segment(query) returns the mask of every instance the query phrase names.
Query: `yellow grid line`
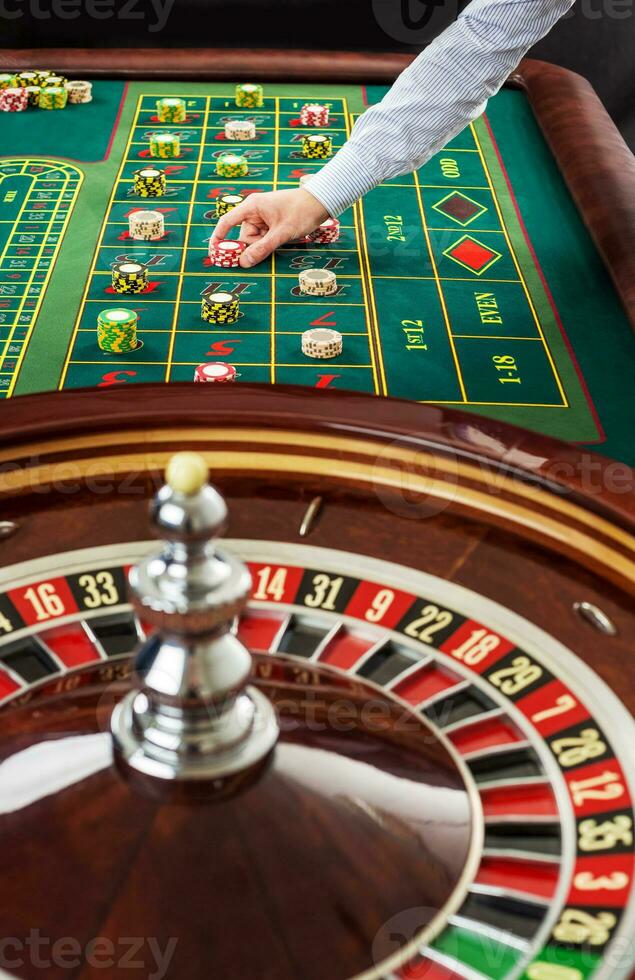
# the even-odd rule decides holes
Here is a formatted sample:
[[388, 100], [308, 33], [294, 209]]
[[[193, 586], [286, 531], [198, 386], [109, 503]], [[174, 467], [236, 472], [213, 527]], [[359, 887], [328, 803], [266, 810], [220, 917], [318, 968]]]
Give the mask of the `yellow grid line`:
[[453, 334], [455, 339], [477, 339], [500, 340], [526, 341], [541, 342], [541, 337], [512, 336], [502, 335], [489, 335], [457, 334]]
[[[568, 407], [560, 403], [529, 403], [513, 402], [471, 401], [468, 404], [472, 406], [481, 406], [500, 407], [508, 409], [523, 408], [535, 408], [564, 409]], [[466, 403], [460, 400], [450, 401], [452, 400], [440, 400], [421, 400], [416, 403], [421, 404], [465, 405]]]
[[[167, 366], [167, 361], [121, 360], [118, 354], [116, 364], [120, 366]], [[338, 369], [355, 369], [372, 370], [372, 364], [341, 364], [337, 363], [332, 366]], [[74, 360], [72, 364], [83, 365], [107, 365], [116, 363], [105, 359], [101, 360]], [[283, 368], [299, 368], [314, 369], [316, 364], [292, 363], [280, 363], [276, 366]], [[251, 362], [244, 362], [232, 361], [233, 365], [237, 367], [265, 367], [263, 361]], [[197, 361], [172, 361], [172, 366], [197, 366]], [[319, 367], [327, 367], [322, 363]]]
[[[352, 207], [352, 211], [355, 231], [356, 250], [360, 264], [360, 272], [366, 267], [368, 275], [368, 287], [363, 274], [361, 278], [364, 301], [365, 318], [365, 330], [373, 368], [373, 381], [375, 394], [387, 394], [386, 381], [382, 350], [376, 318], [376, 311], [372, 288], [372, 278], [368, 256], [368, 245], [360, 202], [355, 202]], [[352, 115], [348, 110], [347, 100], [343, 99], [343, 110], [346, 123], [347, 139], [350, 135]]]
[[108, 218], [115, 199], [115, 194], [124, 169], [128, 162], [128, 155], [132, 140], [134, 129], [137, 123], [143, 96], [139, 95], [138, 100], [130, 130], [118, 172], [112, 187], [90, 266], [74, 326], [72, 335], [70, 339], [58, 387], [58, 391], [63, 388], [71, 361], [72, 355], [88, 294], [94, 275], [104, 236], [108, 227]]
[[[191, 228], [190, 221], [196, 201], [196, 194], [198, 186], [198, 180], [203, 162], [204, 139], [202, 140], [197, 163], [197, 167], [191, 193], [191, 198], [186, 219], [181, 261], [179, 276], [174, 304], [174, 309], [168, 353], [168, 360], [165, 381], [169, 382], [172, 369], [174, 363], [173, 358], [176, 336], [178, 318], [180, 310], [180, 303], [183, 286]], [[210, 95], [206, 97], [202, 135], [206, 134], [210, 108]]]
[[[271, 257], [271, 282], [270, 305], [270, 382], [274, 385], [276, 377], [276, 274], [276, 256], [274, 251]], [[276, 95], [275, 100], [274, 133], [274, 159], [273, 190], [277, 190], [277, 183], [279, 168], [280, 115], [280, 98]]]
[[[277, 306], [287, 305], [295, 307], [301, 305], [312, 307], [318, 307], [319, 303], [310, 303], [287, 301], [278, 301]], [[269, 306], [269, 300], [256, 301], [242, 300], [241, 298], [240, 305]], [[364, 303], [354, 303], [340, 302], [337, 307], [355, 307], [364, 308]], [[153, 303], [169, 303], [173, 300], [159, 300], [153, 297], [146, 301]], [[181, 300], [181, 305], [185, 305], [190, 304], [195, 305], [199, 305], [199, 301], [195, 300]], [[87, 299], [85, 303], [98, 303], [103, 306], [103, 300], [99, 299]], [[143, 294], [136, 294], [136, 298], [140, 299]], [[194, 275], [190, 273], [187, 275]]]
[[[249, 336], [270, 336], [270, 330], [251, 330], [230, 329], [234, 324], [219, 324], [217, 325], [209, 325], [209, 329], [180, 329], [179, 334], [205, 335], [210, 340], [217, 336], [219, 340], [221, 334], [231, 333], [231, 335], [242, 334]], [[301, 336], [305, 331], [304, 327], [296, 330], [276, 330], [279, 336]], [[168, 334], [171, 328], [150, 328], [144, 330], [144, 334]], [[358, 337], [366, 337], [366, 330], [359, 331], [339, 331], [343, 336]], [[79, 333], [93, 333], [92, 328], [80, 328]]]
[[426, 220], [421, 189], [417, 172], [413, 174], [415, 181], [415, 187], [421, 219], [434, 275], [449, 343], [457, 374], [459, 385], [464, 403], [469, 403], [465, 387], [460, 364], [453, 339], [450, 320], [434, 254]]

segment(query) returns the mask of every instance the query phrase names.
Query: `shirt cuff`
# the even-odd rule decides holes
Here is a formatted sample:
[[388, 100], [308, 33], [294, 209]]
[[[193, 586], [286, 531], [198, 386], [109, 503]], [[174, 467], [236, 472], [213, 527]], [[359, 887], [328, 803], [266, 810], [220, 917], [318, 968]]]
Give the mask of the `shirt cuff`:
[[329, 162], [303, 185], [303, 189], [311, 193], [326, 209], [332, 217], [336, 217], [380, 182], [370, 172], [350, 142], [345, 144]]

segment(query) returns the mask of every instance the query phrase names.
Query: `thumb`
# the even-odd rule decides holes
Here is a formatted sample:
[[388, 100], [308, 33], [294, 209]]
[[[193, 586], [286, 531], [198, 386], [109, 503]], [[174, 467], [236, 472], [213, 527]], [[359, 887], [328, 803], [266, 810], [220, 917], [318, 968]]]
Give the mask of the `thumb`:
[[278, 247], [290, 238], [290, 233], [285, 226], [278, 226], [271, 229], [261, 238], [248, 247], [243, 253], [241, 257], [241, 265], [247, 268], [257, 264], [264, 260]]
[[246, 219], [251, 210], [251, 208], [247, 201], [243, 201], [241, 204], [231, 210], [220, 218], [211, 237], [213, 241], [224, 239], [232, 228], [241, 223]]

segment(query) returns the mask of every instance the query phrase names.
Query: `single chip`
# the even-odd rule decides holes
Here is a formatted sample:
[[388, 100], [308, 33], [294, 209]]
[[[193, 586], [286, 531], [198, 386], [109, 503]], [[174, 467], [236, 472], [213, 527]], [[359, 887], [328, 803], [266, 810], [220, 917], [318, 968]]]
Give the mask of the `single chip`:
[[337, 290], [337, 282], [336, 275], [331, 270], [321, 269], [302, 270], [299, 274], [299, 283], [301, 291], [308, 295], [318, 295], [322, 296], [334, 294]]
[[337, 356], [342, 353], [343, 345], [342, 335], [337, 331], [326, 328], [316, 328], [304, 332], [302, 335], [302, 352], [307, 356], [318, 359], [329, 359]]
[[196, 368], [194, 374], [194, 382], [206, 382], [222, 383], [233, 382], [237, 376], [237, 371], [232, 365], [221, 362], [210, 362], [199, 364]]

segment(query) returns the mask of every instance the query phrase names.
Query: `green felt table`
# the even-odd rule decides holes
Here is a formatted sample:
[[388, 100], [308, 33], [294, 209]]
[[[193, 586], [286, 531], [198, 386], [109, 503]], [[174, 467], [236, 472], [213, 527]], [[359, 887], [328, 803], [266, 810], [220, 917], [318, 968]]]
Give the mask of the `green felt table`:
[[[0, 120], [0, 387], [4, 399], [43, 390], [191, 380], [197, 363], [213, 360], [234, 364], [241, 380], [357, 390], [461, 408], [592, 447], [633, 464], [635, 341], [615, 289], [521, 90], [505, 89], [490, 102], [487, 113], [417, 172], [384, 183], [342, 216], [341, 240], [329, 246], [286, 245], [271, 259], [249, 272], [212, 268], [205, 262], [218, 194], [295, 187], [300, 176], [320, 166], [301, 157], [299, 109], [306, 100], [330, 103], [333, 146], [343, 144], [356, 117], [387, 90], [378, 86], [268, 83], [262, 110], [237, 110], [231, 82], [95, 80], [93, 103], [59, 110], [4, 114]], [[157, 127], [156, 98], [175, 94], [187, 99], [188, 121], [180, 126], [182, 157], [167, 162], [167, 196], [148, 202], [132, 195], [132, 172], [149, 159], [149, 134]], [[140, 348], [131, 355], [105, 354], [97, 347], [96, 322], [98, 311], [113, 304], [130, 306], [139, 313]], [[241, 146], [249, 158], [249, 176], [241, 180], [222, 180], [215, 175], [215, 156], [224, 149], [223, 122], [242, 114], [255, 119], [257, 140]], [[215, 282], [240, 294], [241, 318], [232, 326], [211, 327], [200, 318], [200, 295]], [[110, 264], [127, 257], [150, 263], [150, 289], [137, 297], [116, 297], [110, 284]], [[301, 332], [318, 325], [334, 326], [344, 337], [343, 354], [330, 361], [313, 361], [301, 353]], [[166, 238], [150, 245], [128, 239], [127, 216], [138, 207], [160, 208], [166, 216]], [[329, 267], [337, 273], [338, 293], [325, 299], [300, 294], [297, 273], [309, 267]]]

